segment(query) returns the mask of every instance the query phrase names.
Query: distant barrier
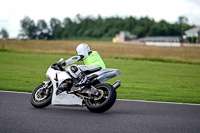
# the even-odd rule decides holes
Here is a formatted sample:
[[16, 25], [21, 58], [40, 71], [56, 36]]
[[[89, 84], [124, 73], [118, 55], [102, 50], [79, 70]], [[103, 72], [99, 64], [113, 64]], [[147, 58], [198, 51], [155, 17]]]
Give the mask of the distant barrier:
[[156, 46], [169, 46], [178, 47], [183, 46], [183, 43], [175, 42], [145, 42], [145, 45]]

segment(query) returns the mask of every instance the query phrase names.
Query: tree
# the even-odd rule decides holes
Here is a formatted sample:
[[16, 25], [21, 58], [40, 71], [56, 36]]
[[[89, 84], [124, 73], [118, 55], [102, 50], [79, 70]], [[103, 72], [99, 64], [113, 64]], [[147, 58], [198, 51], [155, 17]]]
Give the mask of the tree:
[[162, 20], [156, 24], [157, 28], [157, 32], [158, 30], [157, 35], [158, 36], [170, 36], [169, 27], [170, 24], [165, 21], [166, 20]]
[[9, 35], [7, 31], [5, 30], [7, 29], [2, 28], [1, 32], [0, 30], [0, 35], [2, 39], [8, 39], [9, 37]]
[[41, 39], [46, 40], [50, 39], [50, 31], [45, 21], [43, 20], [38, 20], [37, 26], [36, 29], [36, 39]]
[[178, 19], [178, 23], [181, 24], [187, 24], [188, 20], [189, 19], [184, 16], [180, 16]]
[[188, 18], [187, 18], [184, 16], [180, 16], [178, 19], [178, 28], [180, 29], [178, 29], [182, 37], [184, 35], [184, 31], [190, 28], [195, 27], [193, 24], [192, 26], [188, 24]]
[[52, 18], [50, 21], [50, 28], [51, 34], [51, 38], [56, 40], [57, 39], [61, 39], [61, 36], [63, 31], [61, 23], [61, 21], [55, 18]]
[[74, 24], [71, 20], [71, 19], [67, 17], [67, 18], [64, 19], [63, 24], [64, 28], [63, 26], [62, 38], [66, 38], [70, 36], [72, 36], [72, 34], [71, 30], [74, 26], [72, 25]]
[[22, 29], [20, 35], [19, 33], [19, 37], [24, 38], [32, 39], [36, 39], [37, 36], [36, 31], [37, 33], [37, 29], [33, 20], [32, 21], [29, 17], [25, 17], [24, 19], [20, 21], [21, 23], [21, 27]]

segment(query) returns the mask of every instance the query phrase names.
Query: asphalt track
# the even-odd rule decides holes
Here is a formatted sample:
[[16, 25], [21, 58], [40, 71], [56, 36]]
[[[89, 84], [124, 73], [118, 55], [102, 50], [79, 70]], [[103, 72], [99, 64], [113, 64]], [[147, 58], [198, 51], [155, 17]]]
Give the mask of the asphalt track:
[[153, 103], [149, 102], [129, 101], [125, 101], [117, 100], [114, 106], [108, 111], [104, 113], [93, 113], [89, 112], [86, 108], [80, 107], [56, 106], [49, 106], [43, 109], [37, 109], [33, 107], [30, 103], [30, 94], [11, 93], [5, 92], [0, 92], [0, 133], [65, 133], [109, 133], [174, 133], [200, 133], [200, 106], [198, 105], [171, 104], [165, 103]]

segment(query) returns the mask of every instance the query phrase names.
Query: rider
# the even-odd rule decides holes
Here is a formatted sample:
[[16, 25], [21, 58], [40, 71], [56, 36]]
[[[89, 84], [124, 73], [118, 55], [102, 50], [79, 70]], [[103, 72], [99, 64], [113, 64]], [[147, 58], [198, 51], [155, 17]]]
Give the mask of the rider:
[[[78, 45], [76, 49], [77, 56], [74, 56], [70, 58], [61, 64], [64, 66], [71, 64], [73, 64], [79, 61], [83, 61], [85, 65], [73, 65], [68, 68], [68, 70], [73, 77], [79, 80], [79, 82], [74, 85], [79, 88], [78, 90], [80, 91], [84, 89], [84, 85], [88, 85], [89, 83], [88, 79], [87, 78], [86, 74], [88, 74], [95, 71], [99, 71], [102, 68], [106, 68], [106, 67], [102, 59], [98, 53], [97, 51], [91, 51], [88, 45], [89, 44], [82, 43]], [[67, 85], [67, 83], [65, 84], [60, 84], [62, 85], [58, 88], [64, 89], [65, 87], [63, 86]]]

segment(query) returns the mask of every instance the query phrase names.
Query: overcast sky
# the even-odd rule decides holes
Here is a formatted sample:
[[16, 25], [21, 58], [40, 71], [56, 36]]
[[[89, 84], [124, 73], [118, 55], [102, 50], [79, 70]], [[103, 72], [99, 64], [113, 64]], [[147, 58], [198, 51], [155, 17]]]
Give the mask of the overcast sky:
[[70, 17], [72, 20], [78, 14], [84, 17], [90, 15], [97, 17], [99, 14], [103, 17], [117, 16], [122, 17], [131, 16], [139, 18], [147, 16], [157, 21], [164, 19], [169, 22], [173, 23], [177, 21], [179, 16], [184, 16], [188, 18], [190, 24], [200, 25], [200, 0], [97, 0], [39, 0], [0, 0], [0, 29], [5, 28], [8, 32], [11, 37], [16, 37], [20, 30], [20, 21], [26, 16], [28, 16], [36, 22], [40, 19], [44, 19], [48, 23], [52, 17], [57, 18], [62, 21], [66, 17]]

